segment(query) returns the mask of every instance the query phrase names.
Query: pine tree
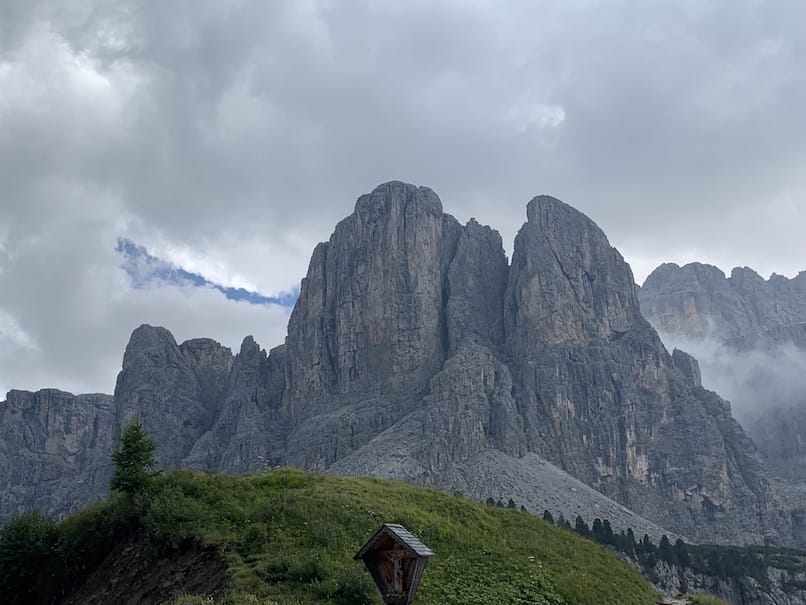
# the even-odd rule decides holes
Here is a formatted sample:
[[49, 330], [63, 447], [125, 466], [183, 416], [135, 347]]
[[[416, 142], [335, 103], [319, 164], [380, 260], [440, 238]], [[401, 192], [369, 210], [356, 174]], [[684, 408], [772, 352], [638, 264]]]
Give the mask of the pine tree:
[[619, 534], [614, 534], [614, 545], [617, 551], [622, 552], [627, 552], [628, 539], [623, 529]]
[[681, 567], [687, 567], [690, 561], [689, 556], [688, 550], [686, 545], [679, 537], [674, 544], [674, 550], [677, 561]]
[[608, 519], [604, 519], [602, 523], [602, 529], [603, 535], [602, 542], [605, 544], [613, 545], [615, 541], [614, 540], [614, 533], [611, 525]]
[[584, 537], [590, 537], [590, 529], [582, 517], [578, 515], [575, 521], [575, 525], [574, 530], [580, 535]]
[[598, 542], [603, 544], [604, 534], [603, 524], [601, 519], [597, 517], [593, 520], [592, 532], [593, 538]]
[[111, 489], [133, 495], [144, 490], [153, 474], [155, 463], [154, 454], [156, 447], [155, 442], [147, 437], [139, 420], [135, 419], [123, 428], [120, 441], [120, 449], [112, 453], [112, 458], [114, 466], [111, 482]]
[[660, 540], [658, 552], [658, 556], [661, 560], [671, 564], [674, 564], [676, 561], [675, 553], [667, 536], [664, 534]]
[[543, 520], [548, 522], [554, 524], [554, 519], [552, 515], [548, 509], [545, 509], [542, 516]]
[[632, 528], [628, 528], [626, 534], [626, 539], [625, 552], [628, 554], [636, 554], [637, 550], [635, 536]]

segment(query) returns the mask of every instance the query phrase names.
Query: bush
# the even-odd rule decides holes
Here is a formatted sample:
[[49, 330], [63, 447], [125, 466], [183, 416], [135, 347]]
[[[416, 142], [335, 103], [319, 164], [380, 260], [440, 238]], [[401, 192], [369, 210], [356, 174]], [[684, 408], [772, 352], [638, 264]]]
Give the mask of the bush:
[[0, 593], [6, 597], [11, 596], [11, 603], [32, 603], [36, 601], [39, 584], [36, 580], [41, 571], [57, 556], [57, 534], [55, 524], [53, 520], [37, 512], [31, 512], [18, 515], [0, 529]]

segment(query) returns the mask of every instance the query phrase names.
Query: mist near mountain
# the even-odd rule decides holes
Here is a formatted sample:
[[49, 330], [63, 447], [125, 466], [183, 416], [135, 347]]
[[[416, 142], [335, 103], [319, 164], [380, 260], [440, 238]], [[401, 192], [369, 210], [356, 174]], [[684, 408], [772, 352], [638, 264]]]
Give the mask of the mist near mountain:
[[686, 350], [698, 360], [704, 386], [715, 390], [731, 402], [732, 412], [759, 447], [769, 468], [780, 477], [798, 480], [806, 479], [806, 272], [790, 279], [774, 274], [766, 280], [747, 267], [735, 268], [728, 277], [717, 267], [694, 262], [684, 266], [668, 263], [657, 268], [638, 291], [642, 311], [655, 327], [666, 345]]
[[673, 333], [659, 331], [659, 335], [668, 349], [677, 348], [685, 351], [696, 358], [700, 366], [703, 386], [717, 392], [730, 402], [734, 416], [741, 422], [746, 422], [774, 409], [791, 406], [806, 405], [806, 352], [791, 342], [772, 345], [764, 349], [738, 350], [732, 348], [713, 334], [701, 339]]

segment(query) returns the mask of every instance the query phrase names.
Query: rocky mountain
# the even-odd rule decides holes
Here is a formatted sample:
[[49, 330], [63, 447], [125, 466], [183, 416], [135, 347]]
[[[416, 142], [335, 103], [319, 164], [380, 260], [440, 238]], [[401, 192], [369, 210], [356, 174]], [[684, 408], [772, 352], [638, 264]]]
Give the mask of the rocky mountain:
[[681, 267], [673, 263], [666, 263], [654, 270], [647, 278], [640, 291], [640, 300], [643, 313], [660, 332], [704, 339], [714, 337], [734, 350], [749, 350], [790, 343], [806, 349], [806, 271], [791, 279], [775, 274], [766, 280], [748, 267], [735, 267], [728, 278], [718, 267], [699, 263], [691, 263]]
[[[125, 419], [137, 414], [157, 441], [162, 463], [238, 473], [280, 463], [330, 473], [375, 475], [462, 491], [477, 498], [513, 498], [540, 513], [549, 484], [572, 476], [650, 521], [696, 540], [806, 542], [796, 519], [776, 513], [770, 486], [754, 446], [718, 395], [701, 387], [697, 361], [679, 350], [670, 355], [641, 313], [630, 268], [593, 221], [556, 199], [542, 195], [531, 200], [509, 264], [498, 233], [472, 220], [464, 226], [443, 211], [440, 199], [429, 189], [392, 181], [357, 199], [354, 213], [339, 223], [329, 241], [317, 245], [289, 323], [285, 344], [266, 353], [248, 337], [237, 355], [207, 338], [177, 344], [167, 329], [142, 326], [135, 331], [125, 353], [112, 404], [110, 441]], [[593, 497], [590, 506], [606, 505]]]
[[6, 520], [16, 511], [35, 509], [54, 515], [79, 508], [102, 497], [107, 493], [111, 475], [110, 450], [116, 446], [113, 413], [113, 398], [108, 395], [75, 395], [52, 389], [47, 389], [34, 393], [15, 390], [10, 391], [5, 402], [0, 403], [0, 521]]
[[791, 279], [773, 274], [767, 281], [747, 267], [733, 269], [729, 277], [716, 267], [692, 262], [682, 267], [672, 264], [661, 265], [646, 280], [640, 291], [641, 310], [659, 331], [667, 344], [683, 345], [702, 362], [704, 380], [731, 399], [736, 415], [759, 447], [772, 471], [787, 479], [806, 480], [806, 271]]

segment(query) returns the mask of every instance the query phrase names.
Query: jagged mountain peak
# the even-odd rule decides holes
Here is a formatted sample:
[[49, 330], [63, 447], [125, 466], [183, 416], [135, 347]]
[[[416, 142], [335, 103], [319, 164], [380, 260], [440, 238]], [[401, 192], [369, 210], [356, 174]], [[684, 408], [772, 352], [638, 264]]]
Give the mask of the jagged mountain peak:
[[750, 267], [744, 266], [740, 267], [734, 267], [731, 272], [730, 279], [738, 282], [743, 281], [763, 282], [765, 281], [763, 277]]
[[[503, 472], [511, 478], [539, 456], [677, 533], [727, 536], [739, 530], [746, 539], [758, 540], [766, 529], [757, 520], [768, 504], [766, 481], [753, 459], [752, 448], [718, 396], [699, 387], [694, 360], [668, 354], [638, 308], [631, 269], [598, 226], [583, 214], [549, 195], [536, 197], [527, 205], [527, 221], [517, 235], [510, 267], [498, 232], [471, 220], [464, 226], [443, 211], [439, 197], [429, 189], [393, 180], [358, 198], [353, 213], [338, 223], [328, 241], [316, 246], [289, 322], [285, 344], [265, 355], [251, 337], [244, 340], [239, 356], [213, 341], [199, 339], [178, 345], [168, 331], [143, 325], [134, 332], [116, 388], [114, 416], [118, 423], [137, 413], [159, 442], [162, 463], [240, 472], [280, 463], [314, 470], [373, 473], [457, 490], [477, 460], [484, 459], [491, 494], [500, 487]], [[523, 473], [523, 488], [537, 504], [543, 491], [535, 473]]]
[[241, 344], [239, 352], [239, 356], [243, 357], [259, 355], [262, 351], [261, 347], [254, 339], [253, 335], [247, 335], [243, 340]]
[[664, 284], [673, 279], [679, 282], [690, 281], [694, 283], [707, 284], [712, 284], [726, 280], [726, 275], [719, 267], [709, 264], [697, 262], [691, 262], [681, 266], [675, 263], [664, 263], [651, 272], [646, 278], [642, 287], [647, 287], [652, 288], [659, 284]]
[[132, 332], [125, 354], [133, 354], [142, 351], [168, 346], [177, 346], [177, 342], [169, 330], [164, 327], [147, 324], [142, 324]]
[[360, 196], [356, 202], [354, 216], [363, 218], [384, 215], [394, 218], [402, 216], [401, 212], [410, 205], [437, 216], [441, 216], [443, 211], [441, 202], [437, 194], [430, 188], [394, 180], [379, 184], [372, 192]]
[[527, 206], [527, 220], [516, 236], [505, 309], [508, 334], [514, 335], [514, 353], [520, 356], [518, 334], [540, 334], [538, 341], [545, 340], [551, 343], [569, 342], [589, 342], [593, 338], [607, 338], [614, 334], [648, 327], [640, 313], [631, 269], [617, 250], [611, 246], [604, 232], [587, 216], [557, 199], [549, 196], [537, 196]]
[[607, 239], [605, 234], [592, 219], [572, 206], [550, 195], [537, 195], [527, 203], [527, 221], [540, 227], [545, 231], [549, 232], [566, 231], [573, 228], [594, 231], [597, 237]]

